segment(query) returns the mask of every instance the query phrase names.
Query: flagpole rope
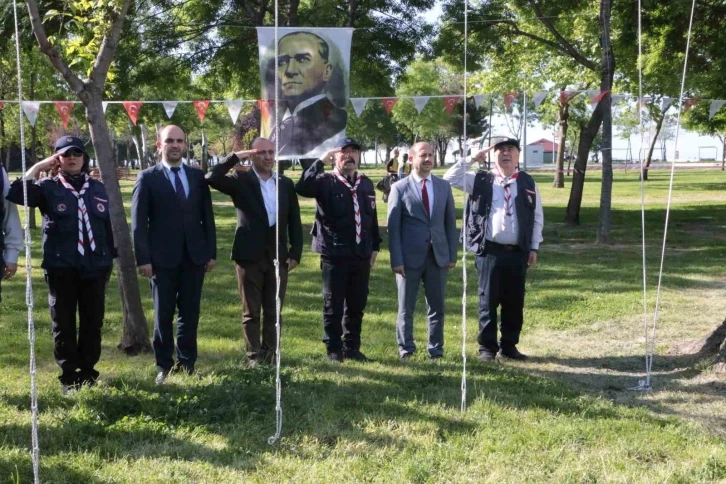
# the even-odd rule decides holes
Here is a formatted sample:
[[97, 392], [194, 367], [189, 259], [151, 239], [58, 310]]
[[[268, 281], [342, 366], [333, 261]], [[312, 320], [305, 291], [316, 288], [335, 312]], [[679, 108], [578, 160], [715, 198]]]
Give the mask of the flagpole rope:
[[[275, 146], [276, 176], [275, 185], [276, 195], [275, 199], [276, 213], [275, 231], [276, 251], [275, 267], [276, 289], [276, 318], [275, 322], [276, 336], [275, 365], [275, 383], [276, 403], [275, 407], [276, 425], [275, 435], [268, 437], [268, 444], [273, 445], [280, 439], [283, 421], [282, 400], [282, 389], [280, 372], [281, 368], [281, 282], [280, 269], [281, 265], [279, 241], [280, 229], [279, 217], [280, 209], [279, 205], [280, 197], [280, 163], [278, 159], [279, 145], [279, 124], [276, 119], [279, 114], [278, 104], [279, 82], [279, 71], [275, 68], [274, 110], [275, 114]], [[274, 14], [275, 18], [274, 38], [275, 48], [275, 61], [279, 56], [278, 36], [279, 32], [279, 20], [278, 13], [279, 1], [275, 0]]]
[[643, 304], [643, 322], [645, 341], [645, 350], [646, 380], [639, 381], [639, 386], [635, 387], [636, 390], [650, 390], [650, 375], [648, 369], [649, 358], [648, 353], [649, 343], [647, 293], [646, 239], [645, 238], [645, 199], [644, 166], [643, 146], [645, 139], [645, 135], [643, 111], [643, 96], [642, 67], [643, 63], [642, 50], [642, 9], [641, 0], [638, 0], [638, 68], [639, 88], [638, 105], [640, 136], [640, 148], [639, 152], [640, 170], [641, 221], [642, 268]]
[[[31, 392], [31, 452], [34, 480], [35, 484], [39, 484], [39, 450], [38, 427], [38, 409], [35, 342], [36, 336], [34, 317], [34, 299], [32, 283], [32, 274], [31, 235], [29, 223], [29, 215], [27, 182], [23, 179], [24, 223], [24, 228], [26, 283], [26, 300], [28, 324], [28, 332], [30, 360], [29, 365]], [[23, 96], [22, 89], [22, 75], [20, 51], [20, 44], [17, 9], [17, 1], [13, 0], [13, 7], [15, 34], [18, 96], [18, 101], [22, 107]], [[25, 136], [23, 114], [23, 110], [19, 109], [19, 120], [22, 172], [25, 173], [27, 169], [27, 164], [25, 152]]]
[[[462, 362], [461, 397], [461, 411], [466, 413], [467, 407], [467, 356], [466, 352], [467, 334], [467, 259], [466, 243], [467, 237], [467, 231], [466, 216], [462, 217], [463, 224], [463, 237], [464, 241], [462, 255], [462, 274], [463, 278], [462, 301], [462, 350], [461, 348]], [[467, 87], [468, 75], [467, 68], [468, 46], [468, 0], [464, 0], [464, 76], [463, 121], [463, 137], [464, 141], [462, 153], [460, 153], [464, 167], [464, 173], [468, 173], [467, 158], [468, 145], [467, 134]], [[467, 192], [463, 189], [463, 207], [466, 207], [467, 197]]]
[[[671, 165], [668, 195], [662, 247], [654, 313], [652, 322], [650, 338], [650, 346], [646, 348], [646, 377], [645, 386], [650, 387], [657, 326], [659, 313], [663, 271], [665, 256], [667, 237], [674, 180], [675, 166], [676, 161], [674, 156]], [[688, 61], [691, 39], [693, 21], [695, 10], [696, 0], [692, 0], [686, 48], [685, 52], [679, 100], [674, 148], [677, 155], [678, 149], [678, 140], [681, 124], [681, 119]]]

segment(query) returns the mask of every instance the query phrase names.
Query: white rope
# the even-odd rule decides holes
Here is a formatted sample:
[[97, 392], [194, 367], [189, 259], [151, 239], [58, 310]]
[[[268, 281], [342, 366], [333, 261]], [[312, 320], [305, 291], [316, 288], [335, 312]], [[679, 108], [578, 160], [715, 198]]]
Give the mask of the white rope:
[[[462, 274], [463, 278], [462, 301], [462, 368], [461, 391], [461, 411], [466, 413], [467, 407], [467, 357], [466, 353], [467, 331], [467, 260], [466, 256], [467, 232], [466, 214], [467, 192], [463, 190], [464, 211], [463, 222], [463, 237]], [[462, 158], [464, 167], [464, 174], [468, 172], [467, 158], [466, 157], [468, 149], [467, 134], [467, 79], [468, 75], [467, 70], [468, 42], [468, 0], [464, 0], [464, 86], [463, 109], [463, 137], [464, 141]]]
[[[30, 359], [29, 365], [31, 389], [31, 450], [34, 480], [35, 484], [39, 483], [39, 451], [38, 428], [38, 407], [36, 373], [34, 302], [32, 283], [31, 235], [29, 224], [29, 217], [27, 183], [23, 179], [24, 221], [25, 260], [26, 270], [26, 301], [28, 321], [28, 332]], [[22, 104], [22, 77], [20, 51], [20, 43], [16, 0], [13, 0], [13, 7], [15, 34], [18, 94], [18, 102]], [[26, 172], [27, 168], [25, 152], [25, 139], [23, 110], [19, 109], [20, 140], [22, 172]]]
[[[279, 79], [279, 72], [275, 68], [275, 97], [274, 101], [275, 123], [275, 149], [276, 171], [276, 196], [275, 200], [276, 212], [275, 232], [276, 256], [274, 265], [276, 282], [276, 318], [275, 322], [276, 336], [275, 362], [276, 372], [275, 386], [276, 394], [276, 403], [275, 407], [276, 423], [276, 430], [274, 435], [268, 438], [268, 444], [273, 445], [280, 439], [282, 427], [283, 417], [281, 400], [282, 396], [282, 390], [280, 374], [281, 362], [281, 301], [280, 294], [281, 290], [279, 234], [280, 229], [279, 218], [280, 209], [279, 204], [280, 170], [280, 162], [277, 158], [279, 149], [279, 125], [277, 117], [279, 113], [278, 105]], [[275, 52], [275, 59], [278, 59], [279, 54], [278, 45], [278, 0], [275, 0], [275, 28], [274, 32]]]
[[639, 152], [640, 170], [641, 219], [642, 267], [643, 307], [643, 323], [645, 339], [645, 348], [646, 380], [640, 380], [638, 386], [633, 390], [650, 390], [650, 375], [648, 371], [648, 352], [649, 344], [647, 294], [646, 248], [645, 229], [645, 193], [643, 148], [645, 137], [643, 110], [642, 63], [643, 65], [642, 50], [642, 11], [641, 0], [638, 0], [638, 62], [639, 88], [638, 105], [640, 136], [640, 148]]
[[[646, 379], [639, 382], [639, 388], [646, 390], [651, 389], [652, 371], [653, 360], [655, 351], [656, 335], [657, 325], [659, 313], [663, 271], [666, 247], [674, 178], [676, 160], [674, 155], [671, 165], [668, 195], [662, 247], [654, 313], [651, 327], [646, 329]], [[678, 109], [675, 139], [675, 151], [677, 154], [678, 146], [678, 139], [681, 123], [681, 117], [685, 87], [688, 59], [696, 0], [692, 0], [692, 4], [687, 35], [687, 41], [684, 59]], [[650, 335], [647, 334], [649, 329]]]

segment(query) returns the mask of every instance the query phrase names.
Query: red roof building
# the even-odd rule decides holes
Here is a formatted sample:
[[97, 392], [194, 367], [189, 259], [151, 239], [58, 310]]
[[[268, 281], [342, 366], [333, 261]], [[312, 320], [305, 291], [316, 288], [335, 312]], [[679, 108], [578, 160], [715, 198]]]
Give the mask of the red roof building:
[[528, 144], [527, 146], [538, 146], [542, 147], [543, 152], [548, 153], [546, 152], [556, 153], [558, 150], [558, 144], [550, 140], [544, 138], [537, 141]]

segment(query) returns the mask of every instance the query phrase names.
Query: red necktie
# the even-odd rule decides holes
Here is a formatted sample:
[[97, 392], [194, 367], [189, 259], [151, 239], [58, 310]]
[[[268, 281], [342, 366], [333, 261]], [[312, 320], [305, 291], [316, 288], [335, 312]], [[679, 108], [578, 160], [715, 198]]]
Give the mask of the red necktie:
[[426, 185], [426, 179], [422, 179], [422, 201], [427, 215], [430, 217], [430, 213], [429, 200], [428, 193]]

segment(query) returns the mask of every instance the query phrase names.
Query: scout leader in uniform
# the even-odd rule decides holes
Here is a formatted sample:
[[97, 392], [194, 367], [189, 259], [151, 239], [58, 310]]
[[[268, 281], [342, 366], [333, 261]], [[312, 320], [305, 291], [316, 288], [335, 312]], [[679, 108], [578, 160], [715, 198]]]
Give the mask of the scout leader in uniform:
[[[339, 363], [346, 359], [367, 361], [366, 356], [360, 351], [362, 318], [367, 301], [370, 272], [380, 249], [381, 239], [379, 233], [374, 187], [370, 179], [358, 172], [361, 146], [352, 138], [343, 138], [338, 146], [313, 163], [303, 174], [296, 186], [297, 193], [302, 196], [316, 199], [316, 210], [315, 221], [312, 231], [312, 249], [321, 255], [321, 266], [323, 285], [323, 315], [324, 337], [328, 357], [331, 362]], [[324, 166], [327, 162], [333, 165], [332, 171], [324, 172]]]
[[[39, 207], [43, 217], [43, 267], [49, 291], [48, 296], [54, 341], [54, 356], [63, 373], [59, 377], [64, 393], [84, 385], [92, 386], [100, 374], [94, 368], [100, 357], [101, 347], [101, 331], [105, 309], [105, 294], [112, 267], [112, 260], [116, 255], [110, 222], [108, 198], [103, 184], [88, 175], [89, 158], [81, 139], [71, 136], [61, 136], [56, 143], [54, 154], [31, 167], [24, 175], [28, 196], [28, 207]], [[23, 181], [17, 180], [10, 187], [8, 199], [17, 204], [23, 205]], [[33, 181], [42, 170], [56, 174], [37, 182]], [[79, 324], [76, 328], [76, 308], [78, 308]]]

